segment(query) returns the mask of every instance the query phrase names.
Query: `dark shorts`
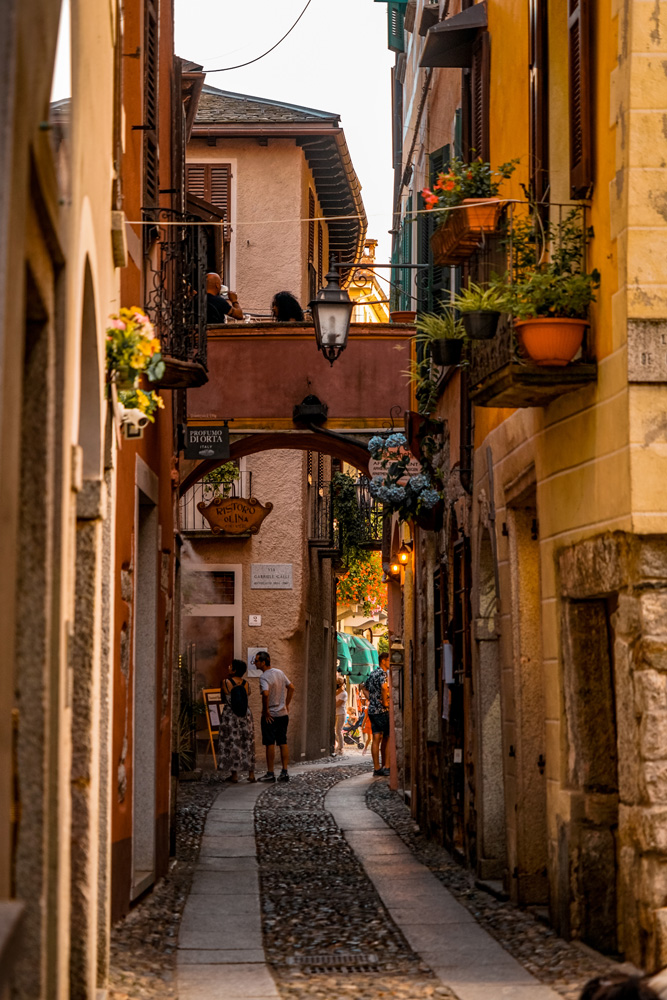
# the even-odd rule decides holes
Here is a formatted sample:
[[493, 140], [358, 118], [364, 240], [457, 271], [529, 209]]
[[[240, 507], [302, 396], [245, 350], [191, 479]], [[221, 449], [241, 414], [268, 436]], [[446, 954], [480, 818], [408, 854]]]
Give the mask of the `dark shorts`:
[[281, 746], [287, 744], [287, 730], [289, 719], [289, 715], [274, 717], [271, 723], [267, 722], [262, 715], [261, 724], [262, 744], [265, 746], [276, 745]]
[[389, 711], [379, 713], [369, 713], [369, 717], [371, 725], [371, 730], [373, 734], [379, 734], [385, 737], [389, 737]]

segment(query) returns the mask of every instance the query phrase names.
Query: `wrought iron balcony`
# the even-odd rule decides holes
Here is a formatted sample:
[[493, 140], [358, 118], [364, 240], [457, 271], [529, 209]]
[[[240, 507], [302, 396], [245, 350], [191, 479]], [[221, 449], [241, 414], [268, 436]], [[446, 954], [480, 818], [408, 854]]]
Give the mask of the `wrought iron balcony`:
[[180, 500], [179, 509], [179, 519], [180, 529], [183, 534], [203, 533], [212, 537], [225, 538], [225, 534], [214, 536], [209, 523], [199, 511], [198, 506], [200, 502], [210, 503], [215, 497], [220, 496], [224, 498], [250, 498], [252, 486], [252, 472], [239, 472], [238, 478], [229, 483], [222, 484], [216, 483], [207, 483], [200, 480], [185, 493]]
[[144, 217], [154, 221], [159, 237], [155, 250], [157, 267], [147, 273], [146, 311], [154, 324], [162, 345], [162, 352], [166, 365], [165, 375], [157, 385], [164, 388], [183, 388], [200, 386], [207, 382], [207, 335], [206, 312], [207, 305], [205, 281], [207, 267], [206, 244], [203, 228], [195, 216], [165, 208], [143, 209]]
[[[339, 527], [334, 514], [333, 488], [331, 483], [326, 483], [321, 488], [321, 493], [315, 489], [310, 501], [309, 522], [309, 542], [314, 545], [323, 546], [323, 553], [328, 555], [341, 552], [342, 546]], [[368, 480], [361, 476], [355, 485], [360, 518], [361, 547], [373, 550], [382, 550], [382, 505], [371, 496], [368, 490]]]

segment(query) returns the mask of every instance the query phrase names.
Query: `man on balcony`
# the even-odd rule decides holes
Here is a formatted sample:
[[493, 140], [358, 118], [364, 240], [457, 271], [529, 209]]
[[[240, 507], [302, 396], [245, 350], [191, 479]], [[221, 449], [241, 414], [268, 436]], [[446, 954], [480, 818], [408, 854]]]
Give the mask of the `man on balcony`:
[[224, 322], [227, 315], [236, 320], [240, 320], [244, 318], [242, 310], [238, 302], [238, 298], [234, 292], [228, 292], [224, 289], [227, 298], [222, 293], [223, 288], [220, 276], [216, 272], [207, 273], [206, 280], [207, 304], [207, 324], [220, 324]]

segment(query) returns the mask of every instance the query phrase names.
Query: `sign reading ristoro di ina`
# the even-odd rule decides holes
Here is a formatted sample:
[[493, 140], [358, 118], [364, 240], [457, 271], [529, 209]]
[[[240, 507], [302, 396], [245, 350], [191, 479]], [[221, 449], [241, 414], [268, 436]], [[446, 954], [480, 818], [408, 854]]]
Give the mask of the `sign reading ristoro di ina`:
[[217, 426], [195, 426], [185, 425], [185, 437], [184, 454], [186, 459], [215, 459], [228, 460], [230, 456], [229, 429], [227, 425]]
[[268, 501], [264, 506], [255, 498], [246, 499], [240, 498], [214, 498], [210, 503], [202, 502], [197, 504], [198, 510], [209, 523], [214, 534], [218, 534], [223, 531], [229, 534], [257, 533], [265, 517], [269, 514], [273, 507]]
[[293, 583], [292, 564], [251, 564], [251, 589], [293, 589]]

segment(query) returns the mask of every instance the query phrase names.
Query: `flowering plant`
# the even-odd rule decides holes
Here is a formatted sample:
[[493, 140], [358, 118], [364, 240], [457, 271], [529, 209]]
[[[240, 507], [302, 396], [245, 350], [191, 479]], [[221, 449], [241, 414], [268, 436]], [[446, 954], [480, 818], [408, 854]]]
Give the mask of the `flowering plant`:
[[387, 588], [382, 582], [382, 569], [380, 552], [371, 552], [365, 561], [356, 560], [352, 561], [344, 573], [338, 577], [336, 598], [339, 603], [347, 602], [362, 605], [364, 613], [368, 615], [376, 614], [386, 609], [387, 599]]
[[139, 375], [144, 372], [150, 381], [156, 381], [163, 377], [166, 368], [160, 350], [160, 340], [156, 338], [153, 325], [143, 310], [138, 307], [121, 308], [120, 312], [109, 317], [106, 340], [106, 364], [109, 380], [118, 383], [118, 401], [127, 409], [135, 408], [140, 410], [153, 421], [155, 410], [164, 407], [164, 403], [154, 390], [143, 390], [139, 388]]
[[468, 164], [459, 157], [454, 157], [449, 160], [445, 171], [439, 173], [432, 190], [425, 188], [421, 192], [428, 210], [454, 207], [462, 203], [464, 199], [494, 198], [498, 195], [502, 181], [510, 177], [519, 161], [516, 159], [500, 165], [496, 170], [492, 169], [490, 163], [483, 161], [479, 158]]
[[443, 494], [433, 482], [427, 469], [413, 476], [406, 475], [411, 458], [406, 439], [402, 433], [393, 433], [386, 438], [376, 435], [369, 440], [368, 448], [373, 458], [379, 461], [385, 471], [384, 475], [377, 475], [370, 481], [369, 488], [370, 495], [380, 501], [391, 512], [397, 512], [401, 520], [409, 520], [429, 511], [443, 498]]
[[147, 416], [150, 421], [154, 423], [154, 415], [158, 409], [164, 409], [164, 401], [154, 390], [144, 391], [139, 386], [126, 390], [119, 390], [118, 395], [119, 402], [127, 409], [138, 409]]

